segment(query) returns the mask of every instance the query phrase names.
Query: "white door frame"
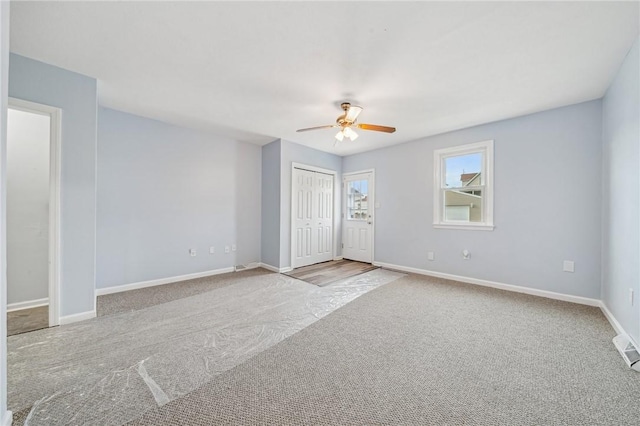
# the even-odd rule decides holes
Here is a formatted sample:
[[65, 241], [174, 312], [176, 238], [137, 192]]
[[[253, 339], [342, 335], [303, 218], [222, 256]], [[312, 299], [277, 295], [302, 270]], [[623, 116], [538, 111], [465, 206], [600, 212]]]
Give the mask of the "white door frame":
[[332, 254], [332, 258], [335, 259], [336, 249], [336, 217], [335, 213], [336, 199], [336, 181], [337, 173], [336, 171], [313, 166], [300, 163], [292, 162], [291, 169], [290, 205], [290, 268], [293, 269], [294, 261], [294, 246], [295, 240], [294, 235], [295, 233], [294, 224], [295, 207], [293, 202], [294, 180], [294, 169], [301, 169], [309, 171], [323, 173], [323, 174], [332, 175], [333, 179], [333, 195], [332, 193], [333, 200], [332, 229], [333, 235]]
[[[372, 215], [370, 247], [371, 253], [371, 263], [374, 264], [375, 260], [375, 229], [377, 210], [375, 203], [376, 196], [375, 195], [376, 186], [375, 181], [375, 169], [364, 169], [366, 170], [354, 171], [356, 172], [343, 173], [342, 178], [343, 179], [342, 184], [343, 198], [342, 203], [341, 216], [346, 223], [346, 208], [347, 210], [345, 180], [348, 176], [366, 173], [371, 173], [371, 177], [373, 185], [373, 190], [367, 195], [371, 197]], [[342, 226], [341, 235], [342, 247], [344, 243], [344, 226]]]
[[60, 199], [61, 145], [62, 110], [59, 108], [9, 97], [7, 106], [12, 109], [46, 116], [50, 116], [50, 175], [49, 214], [49, 276], [48, 291], [49, 313], [49, 327], [59, 325], [60, 311], [60, 261], [61, 247], [60, 224]]

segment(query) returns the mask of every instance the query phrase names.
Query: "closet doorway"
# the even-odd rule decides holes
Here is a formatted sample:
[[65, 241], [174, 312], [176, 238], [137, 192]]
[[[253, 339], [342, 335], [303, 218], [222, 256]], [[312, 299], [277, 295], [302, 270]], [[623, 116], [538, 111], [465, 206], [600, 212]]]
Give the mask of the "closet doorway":
[[296, 268], [333, 260], [334, 256], [334, 205], [336, 172], [298, 164], [294, 163], [292, 173], [292, 210], [291, 219], [292, 227], [291, 250], [292, 254], [291, 267]]
[[6, 196], [7, 290], [7, 319], [8, 335], [12, 335], [58, 325], [59, 321], [58, 303], [59, 271], [59, 209], [60, 191], [59, 187], [60, 155], [61, 109], [49, 106], [10, 98], [8, 105], [6, 171], [7, 192]]

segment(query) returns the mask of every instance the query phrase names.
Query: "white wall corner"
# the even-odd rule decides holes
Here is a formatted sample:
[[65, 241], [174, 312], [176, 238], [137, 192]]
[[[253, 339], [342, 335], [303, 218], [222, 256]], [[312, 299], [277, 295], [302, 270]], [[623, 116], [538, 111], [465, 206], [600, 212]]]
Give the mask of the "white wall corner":
[[607, 319], [615, 331], [617, 335], [622, 334], [626, 335], [636, 348], [640, 348], [637, 342], [632, 338], [630, 334], [626, 332], [620, 323], [615, 317], [611, 311], [609, 310], [604, 301], [600, 301], [600, 308], [604, 315]]
[[289, 266], [280, 268], [275, 266], [260, 262], [259, 266], [270, 271], [278, 273], [284, 273], [289, 272], [293, 270], [293, 268]]
[[96, 317], [96, 310], [82, 312], [81, 313], [64, 316], [61, 316], [59, 323], [61, 325], [66, 325], [94, 318]]
[[12, 411], [7, 411], [4, 416], [2, 420], [2, 426], [11, 426], [12, 424], [13, 418]]
[[423, 275], [452, 280], [472, 284], [504, 290], [564, 301], [590, 306], [601, 307], [601, 301], [597, 299], [588, 298], [543, 290], [491, 281], [450, 274], [410, 267], [380, 262], [373, 262], [375, 266]]

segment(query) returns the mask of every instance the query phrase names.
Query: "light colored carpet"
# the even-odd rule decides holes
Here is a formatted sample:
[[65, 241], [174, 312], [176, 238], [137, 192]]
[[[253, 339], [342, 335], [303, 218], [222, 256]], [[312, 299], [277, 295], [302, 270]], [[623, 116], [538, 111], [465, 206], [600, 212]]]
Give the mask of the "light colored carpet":
[[273, 273], [261, 268], [255, 268], [239, 272], [234, 272], [206, 277], [157, 286], [123, 292], [104, 295], [97, 297], [97, 315], [102, 316], [134, 311], [188, 297], [225, 287], [237, 283], [239, 278], [267, 275]]
[[8, 405], [22, 420], [28, 407], [33, 406], [26, 421], [31, 425], [81, 424], [119, 425], [136, 418], [148, 410], [187, 394], [258, 353], [269, 348], [365, 293], [405, 275], [388, 271], [377, 270], [321, 288], [283, 275], [271, 273], [253, 275], [237, 274], [234, 284], [142, 309], [105, 316], [73, 324], [10, 337], [8, 341]]
[[371, 264], [344, 259], [333, 261], [325, 262], [304, 267], [297, 268], [285, 275], [319, 286], [325, 286], [334, 282], [358, 275], [379, 268]]
[[285, 424], [523, 425], [637, 425], [640, 408], [640, 375], [628, 369], [611, 343], [614, 332], [599, 309], [525, 295], [419, 276], [408, 276], [372, 291], [187, 395], [149, 412], [132, 424], [139, 425]]

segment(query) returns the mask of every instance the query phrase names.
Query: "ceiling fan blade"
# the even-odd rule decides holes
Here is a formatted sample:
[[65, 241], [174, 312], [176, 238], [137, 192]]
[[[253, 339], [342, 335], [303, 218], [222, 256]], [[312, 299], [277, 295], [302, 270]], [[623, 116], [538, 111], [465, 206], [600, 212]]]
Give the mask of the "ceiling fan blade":
[[296, 130], [296, 132], [303, 132], [307, 131], [323, 129], [339, 127], [338, 125], [323, 125], [325, 126], [320, 126], [308, 128], [305, 128]]
[[344, 120], [351, 123], [355, 122], [359, 114], [362, 112], [363, 108], [359, 106], [350, 106], [346, 112], [345, 118]]
[[382, 125], [367, 124], [361, 123], [363, 124], [357, 124], [357, 127], [364, 130], [379, 131], [379, 132], [392, 133], [396, 131], [396, 127], [380, 126]]

